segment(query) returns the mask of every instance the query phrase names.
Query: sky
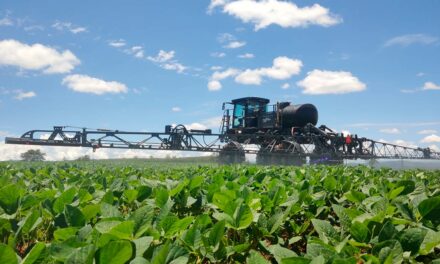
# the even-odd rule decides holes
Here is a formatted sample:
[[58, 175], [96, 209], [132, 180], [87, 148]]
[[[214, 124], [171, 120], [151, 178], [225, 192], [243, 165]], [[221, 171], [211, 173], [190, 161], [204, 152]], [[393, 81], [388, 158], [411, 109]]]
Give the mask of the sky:
[[[3, 144], [5, 136], [18, 136], [31, 129], [49, 129], [56, 125], [140, 131], [163, 131], [166, 124], [182, 124], [196, 128], [208, 127], [219, 131], [222, 103], [239, 97], [254, 96], [267, 98], [274, 102], [313, 103], [319, 110], [319, 123], [334, 129], [378, 140], [410, 146], [430, 147], [440, 151], [440, 15], [440, 2], [435, 0], [381, 1], [377, 0], [359, 1], [202, 0], [192, 1], [165, 0], [135, 1], [37, 1], [1, 0], [0, 5], [0, 141], [0, 160], [16, 159], [28, 147]], [[165, 156], [167, 152], [108, 151], [92, 154], [90, 149], [44, 148], [50, 159], [74, 158], [88, 153], [96, 158], [146, 156]]]

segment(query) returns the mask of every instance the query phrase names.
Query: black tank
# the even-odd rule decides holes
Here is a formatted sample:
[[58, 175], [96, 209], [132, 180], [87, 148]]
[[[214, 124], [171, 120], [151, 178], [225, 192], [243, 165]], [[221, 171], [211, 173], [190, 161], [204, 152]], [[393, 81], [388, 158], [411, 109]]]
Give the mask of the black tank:
[[282, 129], [289, 129], [292, 127], [303, 127], [309, 123], [316, 125], [318, 121], [318, 112], [316, 107], [312, 104], [300, 104], [298, 105], [290, 105], [286, 106], [281, 110], [282, 124]]

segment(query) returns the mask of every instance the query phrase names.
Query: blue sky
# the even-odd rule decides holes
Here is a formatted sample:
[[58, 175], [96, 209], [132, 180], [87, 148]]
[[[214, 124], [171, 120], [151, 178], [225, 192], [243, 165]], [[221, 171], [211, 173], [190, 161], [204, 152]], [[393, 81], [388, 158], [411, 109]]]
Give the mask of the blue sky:
[[410, 145], [440, 147], [440, 30], [440, 1], [280, 1], [276, 0], [150, 1], [42, 1], [35, 2], [2, 0], [0, 4], [0, 136], [12, 135], [16, 136], [31, 129], [50, 128], [54, 125], [72, 125], [84, 127], [132, 130], [162, 131], [165, 125], [179, 123], [200, 127], [218, 127], [222, 102], [245, 96], [257, 96], [269, 98], [273, 102], [315, 103], [319, 111], [319, 122], [340, 131], [345, 130], [367, 137]]

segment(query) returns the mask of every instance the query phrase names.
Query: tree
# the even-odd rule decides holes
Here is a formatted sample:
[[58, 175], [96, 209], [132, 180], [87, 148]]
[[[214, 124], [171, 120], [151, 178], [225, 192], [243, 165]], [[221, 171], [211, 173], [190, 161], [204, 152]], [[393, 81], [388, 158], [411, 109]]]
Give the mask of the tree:
[[34, 150], [32, 149], [21, 154], [20, 156], [23, 161], [44, 161], [46, 153], [41, 152], [39, 149]]
[[89, 155], [85, 155], [80, 157], [79, 157], [75, 160], [80, 161], [90, 161], [91, 159]]

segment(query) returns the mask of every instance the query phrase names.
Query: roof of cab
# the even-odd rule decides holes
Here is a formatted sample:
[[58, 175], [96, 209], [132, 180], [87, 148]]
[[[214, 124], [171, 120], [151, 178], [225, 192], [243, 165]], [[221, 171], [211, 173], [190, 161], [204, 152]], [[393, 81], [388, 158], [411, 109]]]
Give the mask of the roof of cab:
[[247, 104], [251, 102], [256, 102], [262, 104], [268, 104], [270, 100], [265, 98], [257, 97], [242, 97], [244, 98], [240, 98], [232, 100], [232, 103], [235, 104]]

